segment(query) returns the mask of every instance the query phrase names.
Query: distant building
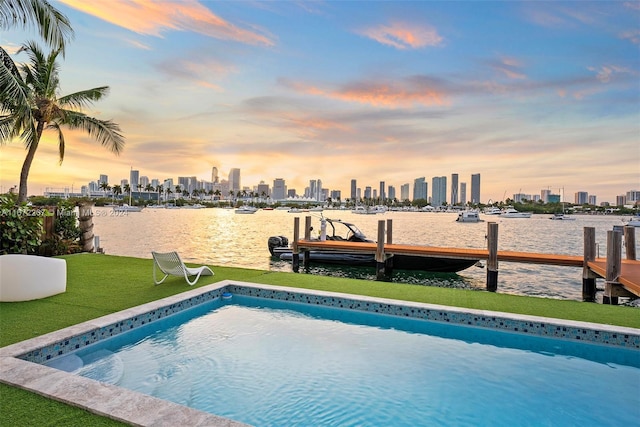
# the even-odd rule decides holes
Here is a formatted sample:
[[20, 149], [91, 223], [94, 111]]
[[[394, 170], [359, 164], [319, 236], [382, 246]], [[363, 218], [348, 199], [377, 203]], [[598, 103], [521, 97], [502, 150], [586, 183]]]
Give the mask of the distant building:
[[408, 183], [404, 183], [406, 184], [401, 185], [400, 191], [401, 195], [401, 197], [400, 195], [402, 201], [409, 200], [410, 184]]
[[413, 200], [418, 200], [422, 199], [427, 200], [427, 194], [428, 186], [426, 182], [425, 177], [422, 177], [414, 179]]
[[212, 166], [212, 175], [211, 180], [213, 184], [217, 184], [219, 183], [218, 168], [214, 166], [213, 168]]
[[625, 204], [629, 204], [636, 205], [640, 204], [640, 191], [634, 190], [626, 192], [626, 200]]
[[588, 202], [588, 193], [583, 191], [579, 191], [574, 194], [574, 204], [579, 205], [587, 204]]
[[616, 206], [623, 206], [627, 203], [627, 199], [625, 195], [618, 195], [620, 196], [616, 196]]
[[467, 203], [467, 197], [466, 184], [467, 183], [463, 182], [461, 183], [460, 184], [460, 204], [462, 205], [466, 205]]
[[388, 199], [394, 201], [392, 200], [396, 199], [396, 192], [395, 187], [390, 185], [388, 188]]
[[130, 181], [129, 179], [130, 186], [132, 189], [136, 189], [138, 184], [139, 184], [139, 171], [137, 170], [131, 170], [130, 173]]
[[451, 175], [451, 194], [450, 199], [451, 205], [457, 205], [459, 201], [458, 175], [457, 173]]
[[261, 181], [258, 185], [256, 189], [257, 196], [261, 198], [266, 198], [270, 196], [270, 192], [269, 185]]
[[597, 204], [596, 196], [594, 195], [589, 195], [588, 202], [589, 206], [590, 205], [596, 206]]
[[240, 170], [239, 168], [232, 168], [229, 173], [229, 179], [228, 177], [229, 187], [229, 191], [233, 191], [235, 195], [236, 193], [240, 191], [241, 187], [241, 183]]
[[381, 201], [383, 202], [385, 201], [387, 197], [385, 189], [385, 181], [380, 181], [379, 185], [380, 197]]
[[440, 177], [432, 177], [432, 196], [431, 205], [435, 207], [441, 206], [445, 204], [447, 200], [446, 195], [447, 179], [445, 175]]
[[544, 190], [545, 189], [541, 190], [541, 199], [543, 203], [548, 203], [549, 201], [549, 195], [551, 194], [551, 190], [548, 189]]
[[480, 202], [481, 188], [480, 189], [481, 183], [481, 178], [479, 173], [477, 174], [472, 174], [471, 177], [471, 203], [474, 204], [479, 204]]
[[[273, 189], [272, 198], [275, 200], [283, 200], [288, 197], [286, 184], [284, 179], [280, 178], [276, 178], [273, 182]], [[295, 196], [295, 190], [293, 195]]]
[[372, 195], [372, 191], [371, 187], [367, 186], [364, 191], [364, 199], [371, 199]]
[[354, 200], [354, 202], [357, 198], [357, 183], [356, 179], [352, 179], [351, 181], [350, 196], [351, 200]]
[[547, 203], [560, 203], [561, 201], [561, 195], [557, 194], [548, 194], [547, 197]]

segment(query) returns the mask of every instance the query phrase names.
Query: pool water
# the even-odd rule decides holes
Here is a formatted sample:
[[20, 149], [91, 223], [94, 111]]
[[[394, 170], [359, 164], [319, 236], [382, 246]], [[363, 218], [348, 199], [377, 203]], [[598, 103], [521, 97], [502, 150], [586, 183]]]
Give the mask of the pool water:
[[517, 425], [632, 425], [640, 419], [640, 351], [528, 336], [505, 332], [376, 314], [236, 295], [229, 301], [216, 300], [179, 313], [48, 362], [51, 366], [257, 426], [310, 425], [318, 426]]

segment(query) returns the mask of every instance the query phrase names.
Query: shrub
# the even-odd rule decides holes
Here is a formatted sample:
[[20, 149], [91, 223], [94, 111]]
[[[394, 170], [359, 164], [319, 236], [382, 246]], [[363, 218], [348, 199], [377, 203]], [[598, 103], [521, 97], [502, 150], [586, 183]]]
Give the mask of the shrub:
[[41, 243], [42, 227], [42, 217], [47, 214], [46, 210], [39, 208], [34, 208], [23, 203], [19, 205], [16, 194], [0, 194], [0, 254], [37, 254]]

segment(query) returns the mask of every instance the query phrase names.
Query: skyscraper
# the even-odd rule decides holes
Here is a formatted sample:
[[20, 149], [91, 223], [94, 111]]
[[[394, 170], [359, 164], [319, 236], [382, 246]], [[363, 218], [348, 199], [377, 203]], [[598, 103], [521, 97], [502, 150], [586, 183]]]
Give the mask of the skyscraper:
[[387, 197], [385, 189], [385, 183], [384, 181], [380, 181], [379, 186], [379, 191], [381, 202], [383, 202], [385, 201]]
[[400, 194], [401, 192], [401, 200], [404, 201], [409, 199], [410, 184], [408, 183], [406, 183], [401, 185]]
[[285, 182], [285, 180], [281, 178], [276, 178], [273, 182], [273, 189], [272, 198], [277, 201], [278, 200], [282, 200], [286, 199], [287, 192], [287, 188]]
[[447, 179], [445, 175], [440, 177], [432, 177], [432, 196], [431, 205], [435, 207], [441, 206], [445, 204], [447, 200], [446, 199], [446, 183]]
[[240, 176], [240, 169], [238, 168], [232, 168], [229, 173], [229, 191], [233, 191], [234, 193], [235, 194], [240, 191], [241, 187]]
[[425, 181], [425, 177], [422, 177], [414, 179], [413, 200], [417, 200], [421, 199], [428, 200], [427, 197], [427, 184]]
[[460, 202], [462, 205], [466, 205], [467, 201], [467, 193], [466, 188], [467, 186], [465, 182], [461, 182], [463, 183], [460, 183]]
[[351, 181], [350, 198], [353, 202], [354, 201], [357, 199], [357, 184], [356, 179], [352, 179]]
[[458, 204], [459, 200], [458, 176], [458, 175], [459, 174], [455, 173], [451, 175], [451, 200], [450, 198], [451, 205], [454, 205]]
[[137, 185], [139, 184], [139, 172], [140, 171], [131, 169], [130, 174], [129, 185], [133, 192], [137, 189]]
[[216, 166], [212, 167], [212, 177], [211, 179], [212, 183], [216, 184], [219, 183], [219, 182], [218, 170]]
[[481, 192], [480, 187], [480, 175], [479, 173], [477, 174], [472, 174], [471, 177], [471, 203], [474, 204], [479, 204], [480, 202], [480, 196]]

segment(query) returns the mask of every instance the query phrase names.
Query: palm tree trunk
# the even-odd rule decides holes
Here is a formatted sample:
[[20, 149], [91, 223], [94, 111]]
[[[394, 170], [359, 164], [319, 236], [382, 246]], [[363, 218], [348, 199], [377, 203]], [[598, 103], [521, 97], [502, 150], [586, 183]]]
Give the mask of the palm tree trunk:
[[29, 147], [29, 149], [21, 170], [19, 186], [18, 202], [27, 202], [27, 187], [28, 177], [33, 159], [34, 159], [38, 146], [44, 127], [44, 122], [38, 122], [36, 133], [34, 140]]

